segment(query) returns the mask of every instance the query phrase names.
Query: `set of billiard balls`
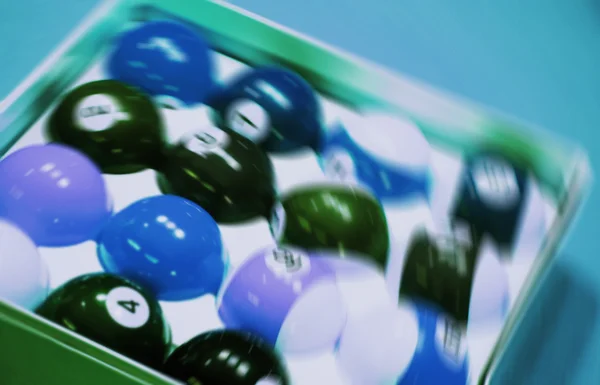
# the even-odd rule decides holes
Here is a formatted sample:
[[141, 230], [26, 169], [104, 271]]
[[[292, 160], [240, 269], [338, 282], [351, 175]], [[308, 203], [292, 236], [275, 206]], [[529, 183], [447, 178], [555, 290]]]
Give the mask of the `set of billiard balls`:
[[[518, 232], [528, 227], [533, 233], [545, 231], [542, 214], [521, 224], [527, 207], [538, 204], [529, 191], [536, 187], [527, 173], [496, 153], [481, 153], [466, 160], [455, 205], [449, 210], [444, 235], [417, 231], [407, 251], [397, 290], [388, 290], [389, 266], [397, 256], [391, 252], [393, 238], [386, 217], [386, 207], [418, 200], [429, 201], [435, 184], [431, 174], [431, 147], [414, 122], [378, 112], [339, 118], [333, 125], [325, 124], [321, 104], [312, 86], [294, 72], [277, 66], [248, 69], [223, 85], [216, 81], [209, 46], [192, 28], [168, 21], [152, 21], [120, 35], [106, 63], [107, 80], [86, 83], [68, 92], [51, 112], [46, 129], [51, 143], [22, 148], [0, 160], [0, 234], [11, 241], [0, 248], [0, 296], [132, 359], [187, 383], [243, 385], [291, 384], [283, 355], [328, 350], [335, 352], [341, 371], [349, 384], [467, 384], [469, 372], [465, 333], [468, 324], [506, 317], [508, 286], [499, 256], [511, 254], [488, 251], [510, 249]], [[171, 330], [158, 301], [183, 301], [211, 295], [225, 329], [203, 333], [171, 351]], [[64, 247], [94, 240], [103, 271], [76, 277], [50, 293], [48, 272], [36, 247]], [[242, 265], [231, 267], [219, 225], [244, 223], [261, 218], [268, 221], [274, 241], [259, 250], [250, 250]], [[271, 155], [283, 156], [308, 149], [313, 151], [328, 182], [297, 186], [284, 193], [279, 193]], [[102, 174], [128, 174], [147, 169], [155, 170], [162, 195], [143, 198], [116, 212]], [[166, 103], [183, 108], [204, 104], [211, 109], [213, 121], [171, 142], [157, 105]], [[360, 298], [348, 287], [377, 286], [377, 298]]]

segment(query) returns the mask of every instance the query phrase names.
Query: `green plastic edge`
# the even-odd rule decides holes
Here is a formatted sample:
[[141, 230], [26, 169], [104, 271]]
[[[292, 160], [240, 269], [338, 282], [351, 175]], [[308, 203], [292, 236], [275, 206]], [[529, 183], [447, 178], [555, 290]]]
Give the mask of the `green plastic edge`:
[[[28, 128], [52, 103], [59, 94], [80, 76], [96, 57], [98, 53], [127, 20], [150, 17], [158, 11], [185, 20], [211, 32], [208, 36], [216, 49], [253, 65], [280, 63], [297, 71], [316, 87], [320, 92], [359, 110], [379, 109], [406, 114], [417, 121], [430, 141], [459, 148], [465, 153], [481, 145], [514, 155], [516, 161], [535, 168], [536, 175], [561, 203], [561, 219], [555, 223], [555, 236], [550, 239], [518, 302], [488, 363], [487, 374], [493, 371], [493, 364], [505, 351], [513, 329], [518, 323], [530, 291], [535, 286], [536, 278], [542, 275], [590, 184], [591, 174], [587, 158], [581, 150], [528, 125], [438, 91], [410, 79], [400, 77], [382, 68], [297, 34], [223, 2], [182, 0], [126, 1], [109, 0], [105, 2], [71, 34], [69, 38], [8, 97], [0, 103], [0, 154], [4, 154]], [[120, 374], [104, 384], [173, 384], [169, 380], [76, 335], [48, 324], [34, 315], [0, 302], [0, 341], [5, 341], [20, 330], [37, 337], [40, 344], [49, 343], [64, 358], [81, 357], [106, 369], [102, 374]], [[487, 383], [489, 376], [484, 374], [478, 383]], [[45, 384], [61, 383], [46, 378]], [[1, 367], [5, 362], [0, 355], [0, 369], [10, 369]], [[8, 385], [21, 385], [19, 381]], [[16, 347], [18, 342], [9, 340]], [[96, 384], [89, 379], [85, 383]]]
[[108, 385], [141, 385], [146, 384], [171, 385], [175, 382], [152, 371], [95, 343], [33, 315], [29, 312], [0, 301], [0, 341], [3, 348], [0, 354], [0, 384], [5, 385], [29, 385], [33, 384], [54, 385]]

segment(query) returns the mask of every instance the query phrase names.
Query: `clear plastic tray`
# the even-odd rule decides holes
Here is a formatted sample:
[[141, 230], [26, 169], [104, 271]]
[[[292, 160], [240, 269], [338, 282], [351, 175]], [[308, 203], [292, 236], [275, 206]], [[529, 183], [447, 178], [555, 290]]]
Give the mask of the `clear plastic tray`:
[[[472, 331], [469, 335], [472, 384], [485, 383], [493, 372], [494, 364], [510, 346], [510, 338], [527, 308], [527, 300], [571, 222], [589, 180], [588, 160], [577, 147], [518, 121], [444, 93], [332, 48], [227, 4], [209, 1], [173, 0], [136, 1], [105, 1], [12, 93], [0, 105], [0, 151], [3, 156], [23, 146], [45, 142], [43, 127], [47, 115], [60, 95], [77, 85], [103, 78], [102, 63], [115, 35], [136, 23], [156, 18], [172, 18], [196, 27], [214, 47], [219, 79], [226, 80], [246, 67], [274, 63], [284, 65], [302, 75], [320, 93], [327, 121], [359, 111], [373, 109], [407, 116], [416, 122], [434, 148], [432, 172], [438, 182], [434, 184], [432, 213], [444, 213], [450, 205], [461, 168], [461, 158], [482, 146], [506, 153], [532, 170], [538, 179], [548, 221], [548, 235], [538, 243], [536, 250], [515, 250], [523, 255], [522, 262], [506, 266], [510, 281], [511, 313], [503, 327]], [[40, 384], [169, 384], [170, 380], [100, 346], [8, 304], [0, 302], [0, 338], [3, 348], [0, 358], [0, 381], [3, 385]], [[161, 303], [173, 330], [174, 343], [179, 344], [201, 332], [222, 326], [215, 310], [214, 298], [206, 296], [193, 301]], [[66, 248], [39, 248], [50, 269], [52, 288], [78, 275], [101, 270], [93, 242]], [[297, 185], [325, 180], [315, 156], [309, 151], [291, 156], [273, 156], [279, 191], [284, 192]], [[286, 358], [294, 385], [314, 384], [343, 385], [331, 352], [314, 356]], [[250, 252], [272, 242], [267, 221], [259, 220], [243, 226], [220, 226], [234, 266], [238, 265]], [[127, 175], [105, 175], [117, 211], [143, 197], [159, 194], [153, 170]], [[424, 205], [385, 208], [394, 241], [392, 252], [403, 253], [416, 225], [430, 226], [435, 220]], [[172, 139], [207, 122], [207, 110], [202, 107], [187, 111], [162, 109], [162, 113]]]

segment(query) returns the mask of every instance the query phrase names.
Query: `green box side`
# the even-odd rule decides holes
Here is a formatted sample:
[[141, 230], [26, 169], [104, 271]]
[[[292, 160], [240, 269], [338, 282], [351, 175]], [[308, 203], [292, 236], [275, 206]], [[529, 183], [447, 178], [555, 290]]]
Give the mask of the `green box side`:
[[172, 381], [147, 369], [96, 344], [30, 314], [0, 301], [0, 344], [3, 348], [0, 352], [0, 385], [141, 385], [145, 384], [172, 385]]

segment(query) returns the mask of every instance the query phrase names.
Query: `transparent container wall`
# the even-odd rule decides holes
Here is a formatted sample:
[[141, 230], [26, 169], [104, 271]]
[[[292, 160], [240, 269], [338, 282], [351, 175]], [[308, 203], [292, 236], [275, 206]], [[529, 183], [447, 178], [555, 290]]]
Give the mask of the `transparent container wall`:
[[[557, 213], [545, 243], [534, 265], [492, 354], [480, 383], [485, 382], [494, 363], [510, 345], [511, 336], [528, 305], [529, 295], [548, 265], [582, 198], [589, 180], [587, 158], [577, 147], [537, 129], [454, 96], [442, 93], [411, 79], [397, 75], [375, 65], [341, 52], [226, 4], [211, 1], [171, 0], [149, 1], [106, 1], [90, 15], [0, 106], [0, 154], [5, 154], [50, 107], [63, 92], [71, 87], [106, 51], [112, 39], [128, 22], [164, 18], [176, 19], [199, 29], [217, 51], [241, 62], [254, 66], [266, 64], [281, 64], [297, 72], [310, 82], [320, 94], [354, 111], [377, 110], [406, 115], [415, 121], [432, 144], [465, 155], [482, 148], [505, 153], [514, 162], [533, 170], [544, 191], [556, 203]], [[101, 347], [7, 304], [0, 303], [0, 339], [3, 349], [0, 355], [0, 385], [58, 384], [158, 384], [170, 384], [169, 380]]]

